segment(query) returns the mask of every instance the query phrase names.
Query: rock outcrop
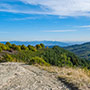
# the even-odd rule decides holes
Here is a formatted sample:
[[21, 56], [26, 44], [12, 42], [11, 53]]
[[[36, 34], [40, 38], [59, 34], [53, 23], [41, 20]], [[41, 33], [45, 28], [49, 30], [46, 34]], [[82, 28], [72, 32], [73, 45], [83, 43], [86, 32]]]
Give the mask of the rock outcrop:
[[24, 64], [20, 63], [1, 63], [0, 66], [0, 90], [70, 90], [60, 81], [59, 81], [53, 73], [49, 73], [49, 72], [39, 69], [39, 68], [32, 65], [31, 66], [29, 65]]

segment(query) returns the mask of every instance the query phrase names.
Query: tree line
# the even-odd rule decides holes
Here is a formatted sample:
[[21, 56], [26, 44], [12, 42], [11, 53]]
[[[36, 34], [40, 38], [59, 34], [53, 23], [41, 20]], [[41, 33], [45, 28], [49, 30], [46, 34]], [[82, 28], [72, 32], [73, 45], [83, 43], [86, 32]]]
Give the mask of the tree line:
[[11, 44], [8, 42], [4, 45], [5, 44], [0, 44], [0, 48], [1, 52], [3, 50], [11, 51], [10, 52], [14, 50], [15, 51], [17, 51], [17, 53], [13, 54], [8, 54], [6, 53], [3, 57], [1, 61], [8, 61], [13, 62], [11, 61], [20, 62], [24, 62], [28, 64], [34, 64], [47, 65], [51, 65], [63, 67], [67, 66], [70, 67], [77, 67], [86, 68], [90, 69], [90, 61], [83, 59], [82, 59], [78, 57], [74, 54], [73, 53], [58, 46], [54, 46], [53, 48], [45, 48], [45, 45], [43, 44], [39, 44], [35, 46], [28, 45], [28, 46], [23, 45], [19, 45]]
[[5, 43], [7, 44], [4, 44], [0, 43], [0, 52], [4, 51], [3, 50], [7, 51], [11, 51], [16, 50], [16, 51], [27, 50], [37, 51], [37, 49], [40, 49], [45, 48], [44, 44], [40, 43], [42, 44], [38, 44], [35, 46], [30, 46], [32, 45], [25, 46], [24, 44], [22, 45], [18, 45], [12, 44], [8, 42]]

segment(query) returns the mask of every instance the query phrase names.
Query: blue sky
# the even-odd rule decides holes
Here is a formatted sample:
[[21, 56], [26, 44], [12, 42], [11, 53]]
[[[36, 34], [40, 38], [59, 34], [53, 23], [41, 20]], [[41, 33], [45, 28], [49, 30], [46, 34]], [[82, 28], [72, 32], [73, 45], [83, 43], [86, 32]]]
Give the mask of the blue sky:
[[0, 0], [0, 41], [11, 40], [27, 41], [40, 40], [47, 40], [66, 41], [90, 41], [90, 0]]

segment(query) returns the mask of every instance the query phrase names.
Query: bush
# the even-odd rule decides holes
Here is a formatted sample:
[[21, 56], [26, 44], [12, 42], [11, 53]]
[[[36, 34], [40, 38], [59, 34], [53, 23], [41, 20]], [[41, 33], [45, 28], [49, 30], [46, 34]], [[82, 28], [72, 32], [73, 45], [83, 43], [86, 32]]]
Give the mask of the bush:
[[36, 51], [36, 48], [34, 46], [28, 45], [28, 49], [32, 51]]
[[12, 49], [14, 50], [21, 51], [21, 47], [14, 44], [12, 44]]
[[43, 47], [39, 44], [37, 44], [36, 47], [37, 49], [41, 49]]
[[5, 61], [9, 61], [12, 62], [13, 60], [12, 56], [8, 54], [7, 54], [3, 56], [3, 60]]
[[35, 64], [44, 65], [48, 65], [46, 66], [50, 65], [44, 61], [45, 60], [39, 57], [35, 57], [31, 58], [31, 59], [29, 63], [30, 64]]
[[7, 46], [11, 48], [12, 44], [10, 42], [6, 42], [6, 46]]
[[42, 48], [45, 48], [45, 45], [41, 43], [42, 44], [40, 44]]
[[0, 52], [2, 52], [2, 48], [0, 46]]
[[28, 50], [28, 48], [24, 45], [22, 45], [21, 48], [21, 50]]
[[6, 46], [2, 44], [1, 48], [3, 49], [1, 50], [7, 50], [7, 47]]
[[21, 47], [20, 46], [16, 46], [15, 50], [20, 51], [21, 51]]

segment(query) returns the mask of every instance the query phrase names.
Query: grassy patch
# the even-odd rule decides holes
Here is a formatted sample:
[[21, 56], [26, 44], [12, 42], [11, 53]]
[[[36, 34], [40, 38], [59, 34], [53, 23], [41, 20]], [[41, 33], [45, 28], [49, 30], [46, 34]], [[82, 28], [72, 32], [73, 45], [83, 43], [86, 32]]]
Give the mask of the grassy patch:
[[68, 87], [71, 87], [71, 90], [79, 90], [77, 89], [84, 90], [89, 90], [90, 88], [90, 70], [89, 70], [85, 68], [84, 69], [78, 68], [64, 67], [48, 66], [50, 67], [42, 66], [38, 66], [38, 67], [51, 73], [55, 73], [58, 79], [64, 83], [65, 85], [66, 83]]

